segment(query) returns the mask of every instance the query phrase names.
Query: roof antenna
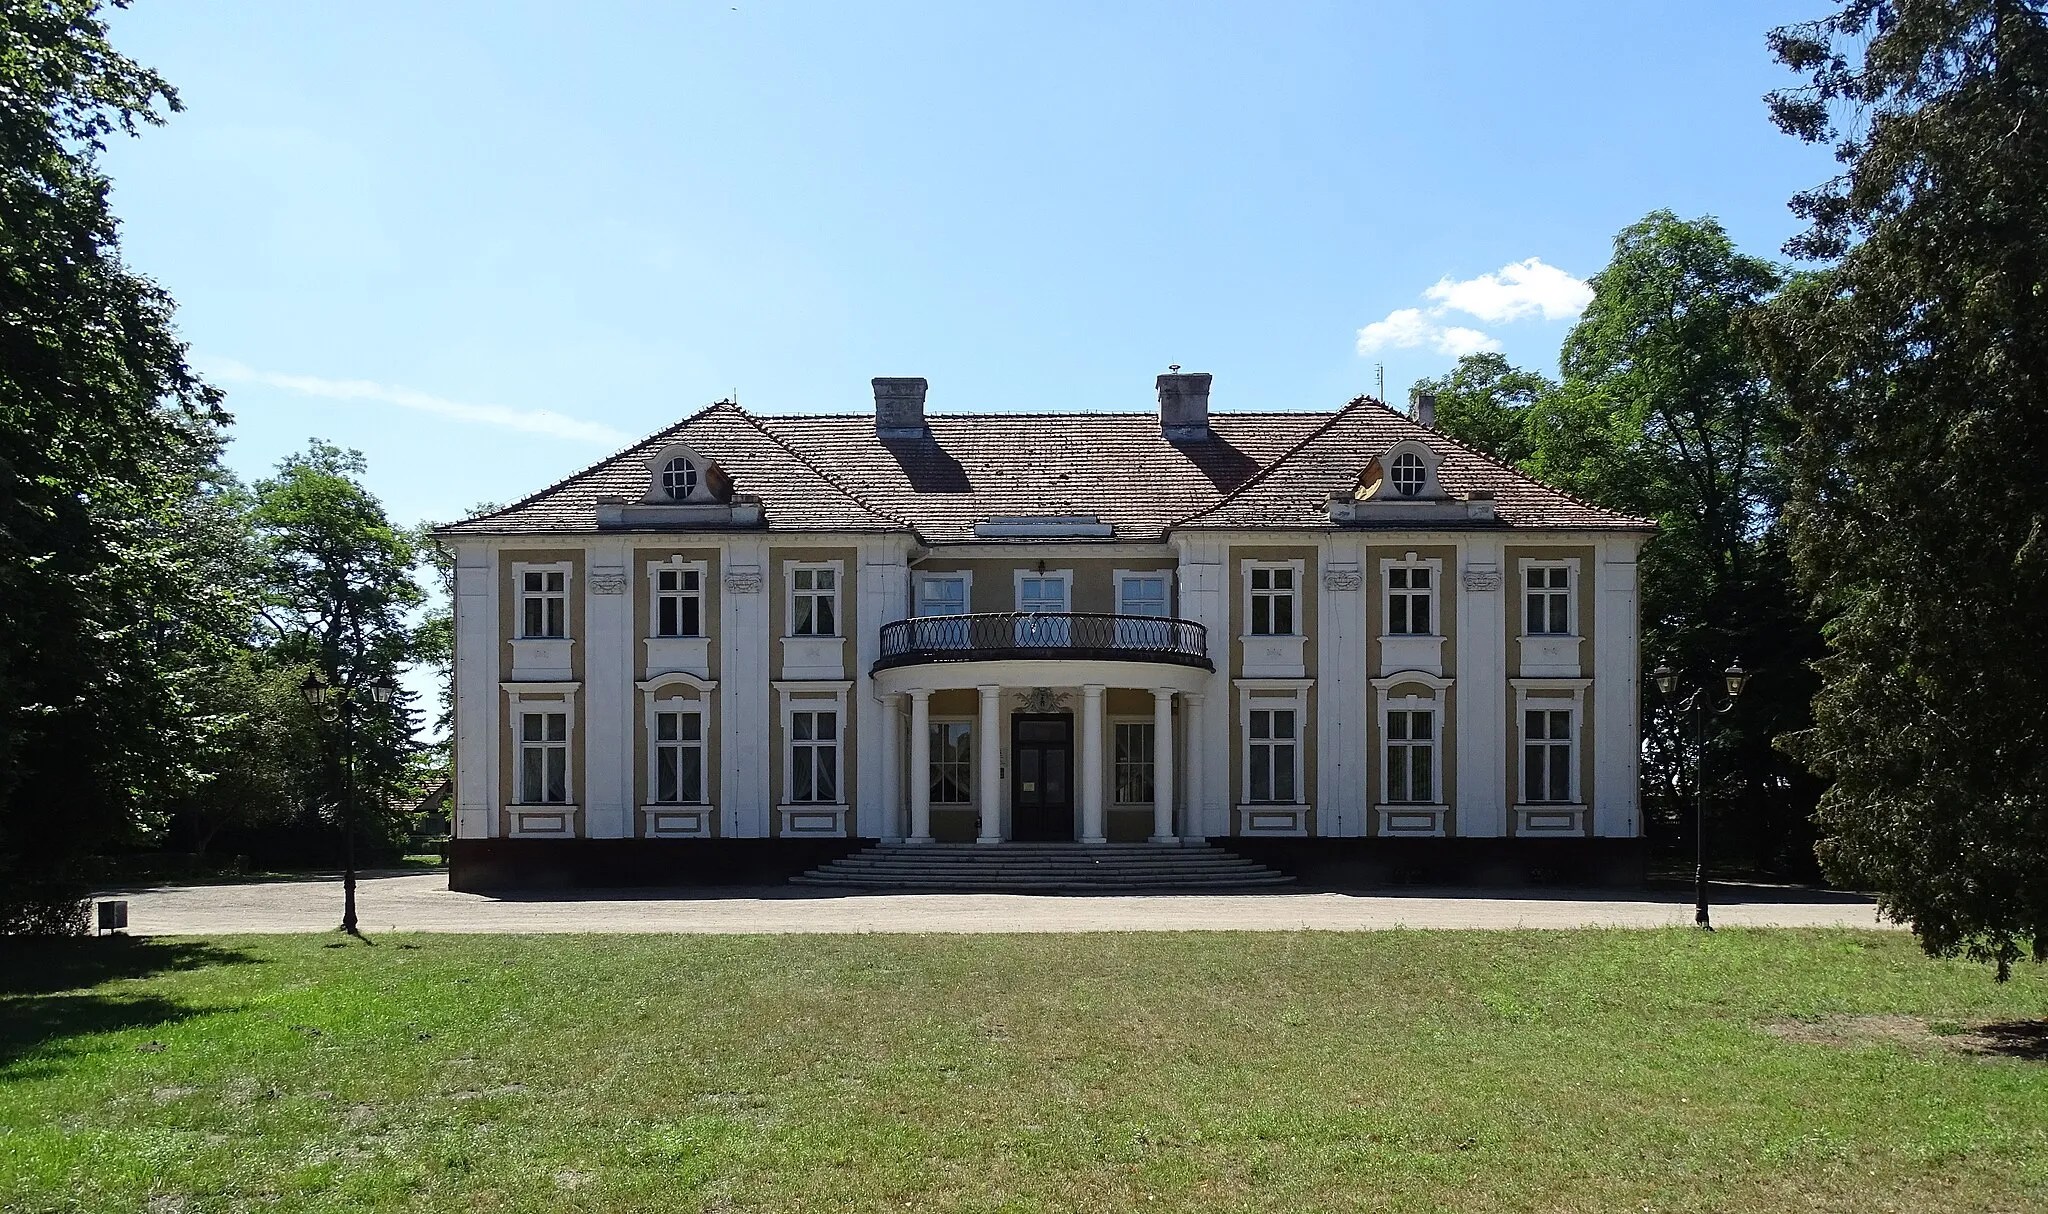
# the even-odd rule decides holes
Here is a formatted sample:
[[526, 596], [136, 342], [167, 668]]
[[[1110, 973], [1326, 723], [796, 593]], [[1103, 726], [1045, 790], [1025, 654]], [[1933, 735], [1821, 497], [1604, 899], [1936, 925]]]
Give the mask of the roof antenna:
[[1169, 373], [1179, 373], [1181, 369], [1181, 364], [1169, 364]]
[[1381, 404], [1385, 404], [1385, 379], [1384, 362], [1375, 364], [1377, 380], [1377, 398]]

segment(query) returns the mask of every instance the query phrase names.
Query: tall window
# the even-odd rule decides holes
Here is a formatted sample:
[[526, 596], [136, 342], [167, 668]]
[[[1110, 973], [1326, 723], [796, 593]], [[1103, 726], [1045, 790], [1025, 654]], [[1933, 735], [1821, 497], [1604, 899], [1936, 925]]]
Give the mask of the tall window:
[[1432, 635], [1432, 570], [1426, 566], [1394, 566], [1387, 569], [1388, 595], [1388, 633], [1398, 635]]
[[930, 803], [936, 805], [964, 805], [972, 803], [973, 744], [971, 723], [961, 722], [932, 722], [930, 728]]
[[702, 716], [698, 711], [657, 711], [655, 719], [653, 802], [660, 803], [698, 804], [704, 802], [704, 766]]
[[836, 570], [829, 568], [806, 568], [792, 570], [792, 634], [799, 636], [837, 636], [837, 593]]
[[1572, 768], [1571, 712], [1567, 710], [1532, 710], [1525, 710], [1524, 747], [1525, 751], [1524, 796], [1528, 802], [1570, 802], [1572, 798]]
[[1155, 725], [1151, 722], [1125, 722], [1114, 725], [1114, 779], [1115, 801], [1120, 804], [1151, 804], [1155, 797]]
[[663, 568], [656, 570], [655, 612], [655, 635], [659, 637], [699, 637], [704, 635], [702, 625], [702, 572], [693, 568]]
[[838, 799], [838, 748], [837, 713], [833, 711], [798, 711], [791, 714], [789, 743], [790, 753], [790, 774], [789, 801], [795, 803], [836, 803]]
[[1247, 767], [1250, 802], [1296, 803], [1296, 713], [1290, 709], [1254, 709], [1249, 712], [1247, 739]]
[[566, 712], [522, 712], [519, 747], [520, 801], [527, 804], [559, 804], [568, 802], [567, 782], [568, 733]]
[[[1016, 578], [1017, 610], [1025, 616], [1014, 622], [1014, 643], [1019, 646], [1061, 647], [1072, 643], [1072, 620], [1064, 614], [1069, 611], [1069, 581], [1065, 574], [1040, 575], [1020, 574]], [[1055, 618], [1032, 618], [1036, 616], [1049, 616]]]
[[1392, 710], [1388, 712], [1385, 736], [1386, 766], [1386, 801], [1401, 803], [1434, 803], [1433, 757], [1434, 739], [1433, 712], [1428, 710]]
[[521, 575], [522, 623], [522, 636], [526, 638], [560, 638], [566, 636], [566, 572], [558, 569], [524, 570]]
[[917, 616], [947, 616], [968, 614], [969, 609], [967, 579], [963, 576], [925, 575], [920, 577]]
[[1573, 632], [1569, 615], [1569, 567], [1559, 565], [1530, 567], [1527, 571], [1526, 608], [1526, 634], [1569, 635]]
[[1250, 634], [1255, 635], [1291, 636], [1295, 634], [1295, 573], [1290, 567], [1255, 567], [1250, 570]]

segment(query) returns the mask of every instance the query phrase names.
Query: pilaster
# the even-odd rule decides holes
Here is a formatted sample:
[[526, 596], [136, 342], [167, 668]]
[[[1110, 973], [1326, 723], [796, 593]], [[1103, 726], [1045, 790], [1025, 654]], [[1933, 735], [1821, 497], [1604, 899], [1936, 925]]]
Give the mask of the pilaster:
[[1457, 727], [1455, 832], [1461, 836], [1496, 837], [1506, 835], [1509, 799], [1507, 784], [1508, 741], [1505, 724], [1508, 705], [1506, 626], [1513, 595], [1509, 571], [1504, 568], [1504, 545], [1499, 535], [1473, 534], [1460, 543], [1457, 591], [1457, 684], [1453, 692]]
[[721, 602], [721, 674], [720, 685], [723, 755], [719, 804], [723, 818], [722, 833], [730, 837], [766, 837], [770, 832], [770, 777], [772, 754], [770, 597], [768, 544], [764, 538], [738, 537], [727, 543]]

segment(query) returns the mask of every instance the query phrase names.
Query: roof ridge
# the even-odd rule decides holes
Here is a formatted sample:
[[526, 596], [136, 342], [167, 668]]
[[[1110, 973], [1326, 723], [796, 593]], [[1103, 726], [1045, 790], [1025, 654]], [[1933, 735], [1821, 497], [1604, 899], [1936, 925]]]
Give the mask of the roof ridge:
[[[823, 469], [775, 434], [755, 415], [735, 403], [733, 407], [749, 425], [771, 443], [837, 490], [854, 503], [879, 518], [901, 525], [923, 540], [915, 525], [907, 519], [880, 508], [861, 494], [857, 493], [837, 477]], [[834, 416], [861, 416], [855, 414]]]
[[[1120, 410], [1101, 410], [988, 411], [984, 412], [927, 414], [924, 420], [928, 423], [934, 420], [979, 420], [993, 418], [1155, 418], [1156, 410], [1142, 409]], [[873, 412], [834, 412], [830, 413], [780, 413], [748, 414], [763, 422], [782, 421], [840, 420], [860, 421], [873, 419]], [[1309, 417], [1322, 415], [1330, 411], [1319, 409], [1263, 409], [1259, 410], [1211, 410], [1209, 417], [1243, 418], [1250, 417]]]
[[678, 430], [721, 408], [727, 407], [739, 410], [735, 401], [721, 399], [701, 408], [696, 412], [633, 441], [625, 446], [531, 494], [487, 512], [451, 521], [440, 527], [448, 527], [491, 519], [531, 504], [567, 486], [579, 478], [593, 473], [622, 458], [641, 446]]
[[1212, 512], [1219, 510], [1252, 487], [1262, 482], [1272, 473], [1361, 404], [1373, 399], [1361, 395], [1334, 412], [1313, 430], [1263, 467], [1251, 477], [1207, 507], [1172, 522], [1165, 528], [1168, 532]]

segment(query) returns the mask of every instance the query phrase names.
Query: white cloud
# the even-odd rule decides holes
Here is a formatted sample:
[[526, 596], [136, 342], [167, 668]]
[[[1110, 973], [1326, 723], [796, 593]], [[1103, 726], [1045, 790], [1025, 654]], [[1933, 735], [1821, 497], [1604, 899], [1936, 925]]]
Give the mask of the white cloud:
[[1433, 316], [1456, 310], [1493, 324], [1538, 316], [1547, 321], [1577, 316], [1590, 302], [1594, 294], [1586, 282], [1533, 256], [1521, 262], [1512, 263], [1495, 272], [1458, 282], [1446, 277], [1427, 290], [1425, 297], [1438, 305], [1431, 310]]
[[1487, 334], [1470, 328], [1440, 325], [1417, 307], [1395, 310], [1383, 320], [1368, 325], [1358, 331], [1357, 350], [1362, 356], [1389, 347], [1406, 349], [1427, 346], [1438, 353], [1458, 357], [1473, 353], [1500, 349], [1500, 344]]
[[366, 380], [338, 380], [260, 371], [230, 359], [199, 360], [202, 373], [217, 381], [261, 384], [305, 395], [335, 400], [372, 400], [464, 421], [607, 446], [621, 446], [632, 437], [604, 424], [580, 420], [547, 410], [522, 410], [500, 406], [463, 403], [398, 386], [389, 386]]

